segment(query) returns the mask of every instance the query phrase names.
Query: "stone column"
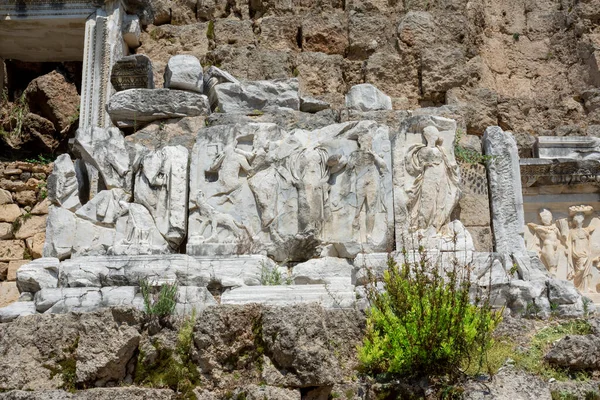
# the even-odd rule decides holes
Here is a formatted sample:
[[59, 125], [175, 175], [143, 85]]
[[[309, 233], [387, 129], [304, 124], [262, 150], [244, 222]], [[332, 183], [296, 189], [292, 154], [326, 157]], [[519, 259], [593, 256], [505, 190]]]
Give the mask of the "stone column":
[[525, 225], [518, 150], [515, 140], [510, 132], [505, 132], [498, 126], [487, 127], [483, 137], [483, 145], [485, 154], [493, 158], [488, 161], [487, 168], [493, 232], [496, 252], [512, 254], [516, 256], [523, 256], [527, 255], [523, 234]]
[[[123, 39], [122, 28], [124, 12], [120, 7], [120, 1], [106, 2], [103, 8], [98, 10], [87, 19], [85, 29], [85, 39], [79, 128], [83, 130], [98, 127], [106, 128], [112, 126], [109, 115], [106, 111], [106, 104], [114, 91], [110, 81], [111, 70], [116, 61], [129, 51]], [[86, 165], [90, 184], [89, 199], [93, 198], [98, 191], [98, 184], [99, 180], [98, 171], [90, 165]]]

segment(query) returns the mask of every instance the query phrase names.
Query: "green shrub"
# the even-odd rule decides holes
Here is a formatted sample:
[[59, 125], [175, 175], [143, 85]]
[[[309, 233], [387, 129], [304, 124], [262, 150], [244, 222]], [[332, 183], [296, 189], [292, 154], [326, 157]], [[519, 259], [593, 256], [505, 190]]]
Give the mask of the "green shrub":
[[[364, 372], [385, 377], [399, 376], [408, 377], [419, 375], [441, 376], [458, 374], [465, 361], [478, 361], [481, 367], [485, 359], [485, 354], [492, 342], [491, 333], [500, 320], [500, 313], [493, 312], [487, 299], [479, 299], [478, 304], [471, 304], [469, 294], [471, 287], [468, 267], [463, 267], [454, 262], [450, 268], [444, 269], [438, 265], [433, 265], [425, 251], [421, 248], [415, 262], [405, 262], [399, 265], [390, 257], [383, 278], [383, 291], [377, 289], [374, 273], [368, 270], [367, 298], [371, 305], [367, 319], [367, 329], [363, 344], [359, 348], [359, 361]], [[404, 260], [408, 259], [407, 251], [403, 251]]]
[[147, 280], [144, 279], [140, 281], [140, 289], [144, 301], [145, 313], [151, 316], [156, 316], [160, 318], [168, 317], [174, 313], [176, 305], [177, 291], [178, 287], [176, 283], [170, 284], [163, 284], [157, 294], [153, 294], [153, 289]]

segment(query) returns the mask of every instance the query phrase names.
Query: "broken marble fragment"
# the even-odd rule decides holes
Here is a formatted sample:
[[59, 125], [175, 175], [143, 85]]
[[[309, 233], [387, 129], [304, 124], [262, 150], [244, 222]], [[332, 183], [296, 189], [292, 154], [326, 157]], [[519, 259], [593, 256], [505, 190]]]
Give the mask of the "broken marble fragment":
[[186, 90], [194, 92], [202, 93], [203, 89], [203, 71], [199, 60], [194, 55], [175, 55], [168, 60], [164, 75], [164, 88]]
[[392, 108], [391, 98], [373, 85], [371, 84], [366, 83], [353, 86], [347, 94], [345, 99], [347, 108], [362, 111], [391, 110]]
[[73, 211], [77, 210], [81, 205], [79, 198], [78, 185], [74, 164], [68, 154], [62, 154], [55, 160], [52, 174], [49, 177], [47, 181], [48, 199], [55, 205], [60, 206], [66, 209]]

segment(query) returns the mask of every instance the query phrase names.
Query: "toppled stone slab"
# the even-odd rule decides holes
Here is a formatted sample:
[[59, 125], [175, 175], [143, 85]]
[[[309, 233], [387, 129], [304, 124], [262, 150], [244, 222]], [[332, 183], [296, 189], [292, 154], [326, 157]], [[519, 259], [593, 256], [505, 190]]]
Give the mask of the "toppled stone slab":
[[295, 110], [299, 110], [300, 106], [300, 99], [298, 91], [298, 79], [294, 79], [265, 81], [251, 81], [239, 83], [222, 83], [214, 87], [217, 99], [217, 106], [220, 112], [243, 112], [248, 113], [273, 109], [285, 108]]
[[22, 301], [24, 302], [17, 301], [5, 307], [0, 308], [0, 323], [10, 322], [17, 318], [21, 316], [32, 315], [37, 313], [36, 310], [35, 303], [31, 301]]
[[257, 255], [229, 257], [194, 257], [178, 254], [155, 256], [113, 256], [109, 257], [99, 256], [80, 257], [67, 260], [61, 263], [59, 278], [61, 287], [83, 287], [132, 286], [137, 285], [142, 278], [147, 279], [151, 285], [159, 286], [164, 283], [176, 282], [181, 286], [194, 286], [205, 287], [212, 283], [217, 283], [225, 287], [235, 287], [247, 285], [260, 285], [261, 268], [275, 266], [273, 262], [265, 256]]
[[163, 89], [130, 89], [114, 94], [107, 105], [107, 110], [113, 122], [119, 127], [140, 127], [150, 122], [161, 119], [178, 118], [190, 116], [210, 115], [210, 109], [207, 96], [186, 91]]
[[199, 59], [192, 55], [175, 55], [169, 59], [165, 70], [164, 79], [164, 88], [186, 90], [201, 93], [203, 92], [203, 71]]
[[[69, 312], [91, 312], [110, 307], [132, 307], [140, 310], [144, 310], [144, 300], [138, 286], [113, 286], [100, 288], [89, 287], [67, 288], [44, 288], [37, 292], [34, 297], [35, 310], [40, 313], [46, 313], [61, 314]], [[179, 315], [190, 314], [194, 309], [199, 310], [216, 303], [215, 299], [205, 287], [179, 286], [177, 294], [177, 299], [175, 311]]]
[[20, 292], [27, 292], [34, 293], [44, 288], [56, 288], [58, 285], [58, 272], [60, 261], [56, 258], [40, 258], [20, 267], [17, 272], [17, 285]]
[[258, 303], [266, 305], [282, 306], [287, 305], [313, 303], [318, 303], [326, 308], [353, 308], [356, 302], [356, 297], [353, 286], [347, 285], [280, 285], [278, 286], [248, 286], [229, 290], [223, 293], [221, 297], [221, 304], [241, 304]]
[[134, 54], [122, 58], [116, 62], [111, 71], [111, 82], [116, 91], [119, 92], [124, 90], [140, 88], [145, 89], [154, 89], [154, 83], [152, 63], [148, 57], [142, 54]]
[[232, 83], [239, 84], [239, 81], [229, 73], [214, 66], [210, 66], [204, 73], [204, 91], [207, 95], [209, 99], [210, 105], [213, 110], [217, 105], [217, 94], [215, 90], [215, 86], [222, 83]]
[[391, 110], [392, 108], [391, 98], [371, 84], [366, 83], [353, 86], [347, 94], [345, 100], [347, 108], [355, 110], [364, 111]]
[[326, 257], [322, 258], [314, 259], [298, 264], [294, 266], [292, 275], [295, 285], [327, 284], [352, 285], [353, 277], [355, 268], [347, 259], [331, 257]]

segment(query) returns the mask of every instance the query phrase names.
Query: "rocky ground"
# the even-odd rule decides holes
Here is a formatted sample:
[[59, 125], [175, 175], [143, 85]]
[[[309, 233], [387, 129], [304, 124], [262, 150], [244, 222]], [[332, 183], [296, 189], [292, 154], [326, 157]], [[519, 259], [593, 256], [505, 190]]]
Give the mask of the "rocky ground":
[[315, 305], [277, 307], [247, 306], [210, 306], [191, 319], [153, 320], [132, 309], [114, 308], [92, 313], [26, 316], [0, 326], [0, 399], [203, 399], [353, 399], [440, 398], [443, 392], [451, 392], [469, 399], [597, 399], [600, 395], [598, 375], [598, 321], [505, 319], [496, 333], [496, 344], [490, 352], [489, 364], [494, 376], [475, 374], [454, 386], [424, 379], [411, 382], [380, 383], [364, 376], [357, 370], [356, 347], [360, 342], [365, 325], [364, 313], [351, 310], [327, 310]]

